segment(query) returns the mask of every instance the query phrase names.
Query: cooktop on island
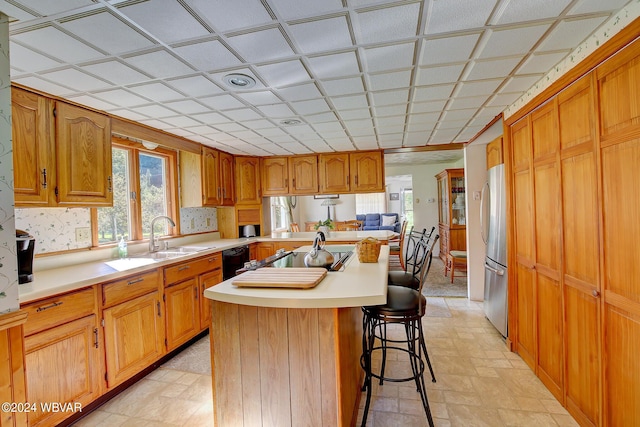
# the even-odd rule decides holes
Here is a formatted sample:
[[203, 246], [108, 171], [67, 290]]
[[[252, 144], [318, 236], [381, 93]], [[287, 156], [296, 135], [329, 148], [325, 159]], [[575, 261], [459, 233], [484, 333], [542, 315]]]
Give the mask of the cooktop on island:
[[[253, 261], [245, 264], [244, 268], [237, 270], [236, 275], [240, 274], [246, 271], [254, 270], [265, 267], [280, 268], [307, 267], [304, 262], [307, 252], [300, 252], [286, 251], [283, 249], [279, 249], [276, 254], [259, 261]], [[344, 245], [328, 245], [323, 248], [332, 253], [334, 260], [333, 264], [328, 269], [328, 271], [342, 271], [347, 262], [353, 254], [354, 246]], [[319, 267], [310, 267], [314, 269]]]

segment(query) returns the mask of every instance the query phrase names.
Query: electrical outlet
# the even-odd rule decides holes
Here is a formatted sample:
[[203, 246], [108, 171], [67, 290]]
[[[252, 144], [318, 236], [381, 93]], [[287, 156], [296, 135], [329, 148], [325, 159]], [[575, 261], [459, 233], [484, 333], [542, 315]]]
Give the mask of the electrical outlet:
[[81, 243], [90, 242], [91, 237], [90, 234], [90, 228], [88, 227], [80, 227], [75, 229], [76, 238], [76, 242]]
[[211, 226], [211, 218], [206, 218], [206, 226], [209, 227]]
[[190, 228], [193, 229], [195, 228], [195, 221], [193, 217], [190, 221]]

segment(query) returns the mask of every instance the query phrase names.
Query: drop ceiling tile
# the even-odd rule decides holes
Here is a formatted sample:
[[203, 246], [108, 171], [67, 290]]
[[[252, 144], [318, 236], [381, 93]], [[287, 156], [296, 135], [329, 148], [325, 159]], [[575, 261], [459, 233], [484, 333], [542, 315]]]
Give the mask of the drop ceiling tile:
[[143, 98], [123, 89], [113, 89], [92, 94], [96, 97], [119, 106], [128, 107], [150, 103], [147, 99]]
[[374, 138], [368, 137], [364, 136], [366, 137], [352, 137], [352, 139], [358, 150], [368, 150], [375, 149], [379, 148]]
[[606, 17], [596, 17], [596, 18], [573, 20], [567, 20], [560, 22], [546, 38], [540, 44], [539, 49], [544, 50], [572, 49], [579, 45], [584, 40], [599, 26], [608, 18]]
[[421, 114], [411, 115], [407, 128], [408, 132], [425, 132], [430, 131], [434, 128], [438, 118], [439, 113], [432, 113], [428, 114]]
[[140, 123], [144, 124], [157, 129], [165, 130], [171, 128], [173, 128], [173, 126], [160, 120], [153, 119], [151, 120], [141, 120]]
[[186, 129], [194, 134], [201, 135], [210, 135], [217, 134], [219, 131], [209, 126], [198, 124], [200, 125], [192, 126], [191, 126]]
[[[113, 109], [114, 105], [110, 103], [101, 100], [89, 95], [82, 95], [78, 96], [72, 96], [68, 98], [70, 100], [74, 102], [82, 105], [91, 107], [96, 109], [105, 111]], [[145, 117], [139, 117], [142, 118], [147, 118]]]
[[501, 93], [517, 92], [521, 94], [523, 93], [533, 86], [543, 75], [533, 75], [531, 76], [517, 76], [510, 78], [507, 82], [501, 89]]
[[438, 101], [419, 102], [415, 102], [411, 104], [410, 112], [413, 114], [417, 113], [436, 112], [441, 112], [444, 108], [448, 101], [449, 100], [436, 100]]
[[268, 128], [257, 130], [255, 131], [259, 134], [269, 138], [273, 137], [277, 137], [286, 135], [288, 136], [284, 131], [279, 128], [273, 127], [275, 128]]
[[59, 24], [64, 28], [102, 50], [111, 54], [118, 54], [146, 48], [153, 46], [153, 42], [108, 12], [104, 12], [95, 14], [64, 22]]
[[199, 43], [194, 43], [173, 48], [175, 52], [199, 70], [204, 71], [210, 71], [238, 66], [243, 63], [218, 40], [212, 40]]
[[364, 119], [372, 117], [369, 109], [356, 109], [354, 110], [339, 110], [338, 113], [340, 117], [344, 120]]
[[162, 118], [162, 119], [176, 115], [176, 112], [157, 104], [148, 105], [137, 107], [132, 107], [131, 110], [150, 117], [155, 118]]
[[176, 127], [181, 127], [196, 126], [200, 124], [200, 123], [196, 121], [191, 118], [183, 116], [178, 116], [174, 117], [168, 117], [162, 121], [164, 121], [175, 126]]
[[342, 9], [342, 2], [338, 0], [308, 1], [304, 2], [297, 0], [271, 0], [270, 3], [275, 10], [286, 20], [290, 20], [298, 18], [321, 15]]
[[345, 121], [345, 125], [350, 132], [354, 131], [358, 129], [365, 129], [369, 130], [369, 129], [373, 130], [373, 124], [371, 119], [362, 119], [360, 120], [351, 120]]
[[378, 92], [371, 92], [372, 105], [378, 107], [387, 105], [400, 104], [406, 104], [408, 100], [408, 96], [409, 92], [408, 89], [397, 89], [397, 90]]
[[477, 96], [473, 97], [469, 97], [465, 98], [455, 97], [449, 105], [448, 110], [455, 110], [473, 108], [478, 108], [486, 102], [488, 98], [487, 96]]
[[127, 88], [131, 91], [139, 95], [155, 101], [162, 102], [170, 100], [174, 100], [184, 98], [181, 94], [164, 84], [159, 82], [151, 83], [134, 86]]
[[365, 64], [365, 70], [368, 72], [388, 71], [393, 69], [408, 68], [412, 67], [415, 47], [415, 42], [363, 49]]
[[453, 138], [460, 132], [455, 129], [436, 129], [432, 135], [430, 139], [429, 144], [445, 144], [450, 143]]
[[429, 65], [459, 62], [467, 61], [470, 57], [481, 34], [470, 34], [468, 35], [447, 37], [429, 40], [425, 40], [422, 45], [418, 64], [422, 66]]
[[322, 94], [314, 83], [309, 83], [301, 85], [293, 86], [279, 89], [278, 91], [281, 96], [287, 101], [295, 101], [308, 100], [316, 98], [321, 98]]
[[495, 0], [474, 0], [472, 3], [467, 0], [450, 0], [446, 1], [435, 1], [431, 3], [431, 7], [427, 22], [425, 34], [435, 34], [475, 28], [481, 28], [486, 24], [489, 17], [495, 6]]
[[282, 135], [270, 136], [269, 135], [269, 140], [275, 143], [281, 144], [284, 143], [289, 143], [296, 142], [296, 141], [292, 136], [285, 134]]
[[268, 118], [287, 118], [296, 115], [286, 104], [274, 104], [272, 105], [266, 105], [256, 107]]
[[368, 103], [367, 99], [365, 95], [348, 95], [350, 96], [334, 97], [330, 99], [336, 109], [341, 110], [353, 109], [364, 108], [368, 108]]
[[293, 108], [297, 113], [301, 115], [312, 114], [330, 111], [330, 108], [327, 103], [324, 99], [315, 99], [312, 100], [293, 102], [291, 104]]
[[13, 42], [10, 42], [10, 62], [11, 66], [24, 70], [40, 71], [43, 70], [61, 66], [62, 63], [46, 56], [38, 53]]
[[299, 124], [301, 125], [289, 126], [285, 126], [284, 129], [290, 134], [297, 138], [301, 136], [308, 135], [313, 135], [314, 138], [317, 138], [317, 134], [315, 132], [313, 128], [306, 124]]
[[139, 121], [148, 119], [148, 117], [133, 111], [126, 109], [109, 109], [108, 112], [112, 115], [128, 119], [130, 120]]
[[133, 66], [138, 68], [148, 74], [154, 77], [175, 77], [185, 74], [194, 73], [193, 69], [177, 59], [167, 52], [163, 50], [154, 52], [128, 57], [127, 56], [126, 61]]
[[537, 0], [533, 2], [511, 0], [507, 2], [505, 7], [501, 8], [499, 13], [497, 19], [493, 19], [493, 24], [499, 24], [497, 25], [537, 20], [558, 16], [571, 2], [571, 0]]
[[330, 96], [344, 95], [349, 94], [356, 93], [360, 93], [364, 90], [364, 86], [361, 77], [354, 77], [350, 78], [334, 80], [326, 80], [321, 83], [326, 93]]
[[331, 18], [307, 22], [288, 26], [288, 32], [292, 35], [295, 42], [301, 53], [307, 54], [311, 54], [346, 48], [352, 46], [352, 42], [347, 21], [345, 16]]
[[233, 96], [226, 94], [222, 95], [200, 98], [199, 100], [206, 105], [214, 109], [219, 110], [224, 110], [240, 108], [245, 106], [244, 104], [233, 97]]
[[356, 23], [355, 28], [356, 39], [359, 44], [386, 42], [414, 37], [416, 36], [418, 29], [418, 20], [421, 3], [417, 3], [374, 10], [356, 13], [355, 18]]
[[202, 123], [212, 125], [223, 123], [229, 123], [230, 119], [218, 113], [214, 112], [209, 113], [193, 115], [192, 117]]
[[265, 119], [260, 119], [258, 120], [247, 120], [242, 122], [243, 126], [253, 130], [259, 130], [268, 128], [272, 128], [275, 126], [271, 122]]
[[117, 85], [123, 85], [135, 83], [148, 80], [148, 76], [147, 76], [116, 60], [110, 60], [108, 61], [81, 66], [80, 68], [97, 76], [114, 83]]
[[256, 106], [260, 105], [264, 105], [283, 102], [280, 98], [279, 98], [272, 92], [268, 90], [263, 91], [253, 92], [238, 92], [237, 96], [243, 99], [250, 104]]
[[354, 52], [346, 52], [342, 53], [308, 58], [308, 60], [311, 70], [315, 77], [322, 79], [338, 78], [352, 76], [360, 74], [360, 70], [356, 56]]
[[171, 43], [202, 36], [210, 33], [183, 7], [178, 2], [171, 0], [149, 0], [145, 2], [118, 8], [119, 12], [133, 20], [140, 26], [163, 42], [167, 43]]
[[455, 86], [454, 84], [443, 84], [445, 85], [429, 86], [423, 87], [419, 87], [414, 90], [413, 101], [416, 102], [434, 100], [448, 99], [451, 95], [452, 91]]
[[332, 131], [328, 131], [320, 133], [321, 138], [324, 139], [345, 138], [347, 138], [345, 131], [341, 129], [342, 130]]
[[62, 0], [51, 2], [45, 2], [37, 0], [22, 0], [20, 3], [35, 11], [36, 11], [43, 15], [51, 15], [86, 6], [90, 6], [94, 3], [90, 0]]
[[16, 19], [20, 21], [28, 21], [37, 17], [37, 15], [31, 13], [26, 11], [21, 8], [15, 6], [4, 1], [2, 5], [2, 12], [11, 18]]
[[227, 38], [229, 43], [238, 53], [243, 59], [249, 62], [262, 62], [271, 61], [288, 57], [294, 55], [293, 51], [280, 31], [276, 28], [258, 31]]
[[185, 129], [181, 128], [174, 128], [172, 129], [168, 129], [167, 131], [175, 135], [180, 136], [187, 138], [191, 138], [194, 134]]
[[182, 114], [188, 115], [207, 112], [210, 109], [206, 107], [193, 100], [180, 100], [182, 101], [169, 102], [165, 102], [164, 105], [169, 108]]
[[479, 108], [470, 108], [468, 109], [452, 110], [448, 110], [443, 118], [448, 122], [462, 120], [468, 121], [470, 119], [475, 115]]
[[110, 84], [100, 79], [98, 79], [83, 72], [72, 68], [41, 74], [42, 77], [60, 85], [74, 88], [77, 91], [90, 91], [102, 89], [110, 87]]
[[516, 55], [522, 55], [530, 51], [533, 46], [551, 25], [547, 24], [539, 25], [491, 31], [487, 42], [478, 57], [485, 58], [502, 57]]
[[17, 34], [11, 36], [12, 40], [66, 62], [75, 63], [103, 57], [100, 52], [51, 26], [42, 28]]
[[306, 82], [310, 79], [309, 75], [303, 65], [299, 60], [293, 60], [291, 61], [283, 62], [256, 67], [260, 75], [263, 76], [269, 86], [276, 87], [286, 86]]
[[210, 80], [202, 76], [195, 76], [168, 80], [167, 83], [174, 88], [192, 97], [199, 97], [223, 93], [222, 89]]
[[407, 104], [399, 104], [401, 105], [379, 106], [374, 108], [375, 115], [379, 117], [394, 116], [402, 115], [406, 114]]
[[185, 0], [185, 2], [195, 10], [218, 31], [224, 32], [266, 24], [274, 21], [259, 0], [218, 0], [214, 2], [210, 0]]
[[494, 78], [509, 76], [513, 70], [520, 61], [521, 57], [512, 57], [510, 58], [506, 58], [477, 61], [473, 61], [469, 64], [470, 70], [464, 79], [465, 81], [489, 79]]
[[423, 68], [418, 68], [415, 80], [417, 86], [428, 85], [435, 85], [445, 83], [449, 83], [457, 81], [461, 73], [464, 68], [465, 64], [459, 64], [455, 65], [442, 66]]
[[607, 12], [616, 11], [621, 8], [629, 2], [628, 0], [607, 0], [605, 3], [601, 0], [581, 0], [570, 10], [570, 14], [578, 14], [598, 12], [606, 11]]
[[563, 59], [568, 54], [568, 50], [564, 52], [535, 52], [526, 58], [524, 62], [517, 70], [517, 74], [543, 74], [549, 71], [555, 65]]
[[[239, 121], [243, 122], [243, 125], [247, 125], [245, 123], [246, 120], [253, 120], [262, 119], [262, 116], [253, 110], [248, 108], [241, 108], [243, 109], [231, 110], [227, 110], [224, 114], [235, 121]], [[265, 119], [264, 121], [268, 123]]]
[[57, 95], [62, 95], [76, 92], [70, 89], [34, 76], [29, 77], [19, 78], [11, 81], [14, 81], [22, 85], [32, 88], [37, 89], [50, 94]]
[[229, 132], [246, 130], [247, 129], [237, 123], [221, 123], [223, 124], [218, 124], [214, 125], [215, 128], [221, 131], [225, 132]]
[[460, 89], [457, 95], [459, 97], [486, 96], [492, 95], [503, 80], [486, 80], [488, 81], [465, 82], [461, 84]]
[[492, 98], [490, 100], [487, 104], [489, 106], [497, 106], [503, 108], [505, 108], [510, 105], [518, 99], [522, 94], [521, 92], [517, 92], [513, 93], [501, 93], [496, 95]]
[[237, 138], [246, 142], [257, 142], [264, 141], [264, 138], [258, 135], [252, 131], [250, 130], [245, 130], [247, 129], [240, 131], [229, 132]]
[[425, 131], [415, 132], [406, 133], [403, 142], [403, 146], [411, 147], [424, 146], [427, 144], [427, 140], [429, 136], [431, 129], [429, 129], [429, 132]]
[[305, 118], [307, 122], [314, 124], [319, 123], [323, 123], [332, 122], [338, 120], [336, 114], [333, 112], [328, 112], [326, 113], [322, 113], [318, 114], [310, 115]]
[[376, 117], [375, 121], [376, 127], [380, 132], [381, 125], [385, 130], [390, 127], [404, 127], [405, 120], [405, 116], [385, 117]]
[[336, 121], [332, 121], [334, 122], [330, 122], [313, 124], [313, 128], [319, 133], [328, 132], [343, 131], [342, 125], [338, 122]]
[[374, 91], [403, 88], [409, 86], [411, 79], [411, 73], [410, 69], [405, 71], [401, 71], [378, 74], [372, 75], [368, 75], [369, 84], [369, 88]]

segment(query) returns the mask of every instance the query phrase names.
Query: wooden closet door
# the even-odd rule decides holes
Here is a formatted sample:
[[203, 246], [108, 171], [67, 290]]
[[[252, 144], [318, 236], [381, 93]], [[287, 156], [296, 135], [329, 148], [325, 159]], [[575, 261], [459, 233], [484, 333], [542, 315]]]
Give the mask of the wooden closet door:
[[535, 294], [534, 245], [533, 209], [533, 194], [531, 174], [531, 153], [530, 118], [527, 117], [512, 125], [510, 138], [512, 146], [513, 181], [514, 205], [513, 209], [514, 227], [514, 244], [516, 256], [515, 262], [516, 272], [510, 276], [515, 279], [516, 285], [510, 289], [516, 289], [515, 299], [517, 307], [515, 311], [517, 330], [508, 332], [515, 344], [515, 350], [535, 372], [536, 337]]
[[561, 221], [560, 208], [562, 201], [560, 195], [559, 153], [557, 135], [557, 116], [554, 102], [551, 102], [531, 114], [533, 160], [535, 237], [535, 250], [537, 333], [537, 373], [541, 380], [559, 400], [563, 401], [563, 298], [560, 284], [562, 254], [560, 240]]
[[601, 394], [600, 325], [599, 236], [597, 197], [597, 181], [592, 82], [591, 76], [587, 76], [558, 95], [559, 137], [561, 154], [562, 208], [563, 274], [565, 313], [565, 393], [567, 409], [581, 425], [598, 425], [600, 421], [599, 403]]
[[603, 323], [604, 397], [604, 425], [616, 426], [640, 425], [640, 365], [638, 361], [640, 349], [640, 260], [638, 249], [640, 238], [640, 139], [640, 93], [640, 43], [636, 42], [633, 48], [627, 48], [597, 69], [599, 120], [599, 144], [601, 162], [602, 202], [602, 243], [603, 271], [601, 275], [604, 301], [602, 307]]

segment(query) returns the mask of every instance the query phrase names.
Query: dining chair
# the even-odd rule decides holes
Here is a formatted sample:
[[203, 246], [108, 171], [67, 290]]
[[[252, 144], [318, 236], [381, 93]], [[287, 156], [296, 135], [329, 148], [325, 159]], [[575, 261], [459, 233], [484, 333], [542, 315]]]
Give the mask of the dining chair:
[[400, 265], [403, 270], [405, 269], [404, 262], [402, 254], [404, 246], [405, 234], [406, 233], [407, 221], [403, 220], [401, 227], [401, 231], [398, 240], [389, 240], [390, 253], [389, 257], [398, 257]]
[[300, 230], [299, 225], [297, 223], [293, 222], [290, 224], [291, 230], [291, 232], [299, 232]]

